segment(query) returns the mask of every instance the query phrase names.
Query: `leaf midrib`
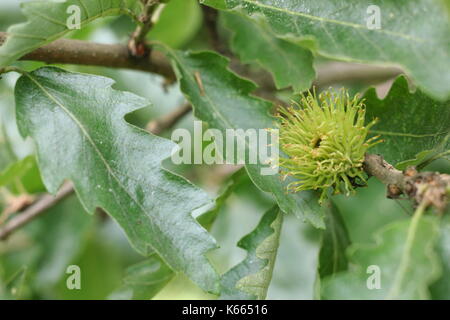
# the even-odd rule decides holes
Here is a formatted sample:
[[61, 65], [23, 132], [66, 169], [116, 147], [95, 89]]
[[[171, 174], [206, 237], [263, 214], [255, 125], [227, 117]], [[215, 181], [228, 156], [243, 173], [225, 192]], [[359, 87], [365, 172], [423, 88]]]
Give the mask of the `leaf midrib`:
[[[209, 103], [211, 105], [213, 110], [219, 117], [224, 123], [226, 128], [224, 129], [238, 129], [237, 127], [232, 125], [230, 121], [227, 120], [226, 116], [222, 114], [219, 110], [218, 106], [214, 103], [210, 96], [208, 95], [206, 89], [204, 95], [204, 96]], [[166, 49], [171, 51], [171, 55], [173, 59], [177, 62], [180, 68], [182, 68], [182, 63], [178, 58], [175, 52], [167, 48]], [[250, 148], [246, 138], [244, 140], [246, 148]], [[191, 78], [193, 77], [189, 77], [189, 81], [193, 83], [197, 83]], [[190, 74], [187, 70], [183, 70], [185, 74], [190, 75]], [[195, 107], [194, 110], [195, 112]]]
[[[124, 186], [120, 180], [116, 175], [114, 171], [110, 166], [106, 159], [101, 152], [81, 122], [61, 103], [32, 76], [28, 73], [24, 73], [31, 81], [37, 85], [39, 89], [64, 111], [76, 124], [97, 153], [108, 172], [114, 179], [120, 187], [140, 209], [144, 214], [147, 212], [140, 202], [135, 199]], [[165, 260], [157, 248], [151, 246], [154, 251], [168, 264]], [[150, 223], [151, 228], [157, 227], [152, 223]], [[155, 240], [159, 242], [158, 237], [155, 237]], [[152, 216], [153, 219], [158, 217]]]

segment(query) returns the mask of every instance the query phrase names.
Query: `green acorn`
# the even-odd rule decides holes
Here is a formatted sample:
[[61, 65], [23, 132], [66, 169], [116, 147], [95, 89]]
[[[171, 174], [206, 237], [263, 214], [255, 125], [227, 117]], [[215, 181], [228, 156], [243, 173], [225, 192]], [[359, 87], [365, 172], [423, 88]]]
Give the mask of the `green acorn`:
[[288, 108], [280, 108], [277, 118], [279, 119], [279, 138], [281, 150], [287, 157], [280, 156], [280, 166], [285, 179], [288, 175], [296, 179], [288, 185], [288, 190], [294, 192], [305, 190], [321, 190], [320, 203], [326, 198], [329, 192], [350, 194], [359, 183], [366, 183], [366, 178], [362, 167], [365, 154], [369, 148], [381, 141], [378, 136], [368, 139], [369, 129], [376, 123], [376, 119], [365, 126], [365, 110], [363, 102], [358, 95], [351, 98], [345, 89], [338, 92], [331, 90], [323, 92], [318, 96], [314, 93], [309, 92], [301, 98], [300, 102]]

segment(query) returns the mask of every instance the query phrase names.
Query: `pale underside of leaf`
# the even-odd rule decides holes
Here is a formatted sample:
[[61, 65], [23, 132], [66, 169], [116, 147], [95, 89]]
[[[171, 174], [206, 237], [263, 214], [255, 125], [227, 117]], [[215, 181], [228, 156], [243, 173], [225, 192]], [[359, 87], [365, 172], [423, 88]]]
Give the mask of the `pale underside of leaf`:
[[243, 249], [247, 250], [247, 258], [223, 275], [222, 284], [223, 287], [222, 292], [221, 299], [256, 299], [260, 300], [265, 299], [270, 283], [278, 249], [283, 217], [283, 214], [277, 206], [265, 213], [255, 230], [254, 230], [239, 241], [238, 246]]

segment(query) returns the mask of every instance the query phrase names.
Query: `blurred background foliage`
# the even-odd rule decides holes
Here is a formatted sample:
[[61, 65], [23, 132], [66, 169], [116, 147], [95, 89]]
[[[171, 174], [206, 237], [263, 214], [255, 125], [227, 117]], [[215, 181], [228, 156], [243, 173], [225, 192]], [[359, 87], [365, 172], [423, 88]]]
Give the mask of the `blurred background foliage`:
[[[86, 214], [75, 196], [70, 196], [45, 214], [14, 234], [6, 241], [0, 242], [0, 297], [48, 299], [106, 299], [121, 286], [127, 267], [143, 260], [132, 249], [120, 228], [110, 219], [100, 213], [93, 215]], [[321, 233], [293, 216], [286, 216], [272, 282], [268, 294], [269, 299], [313, 299]], [[212, 228], [212, 233], [221, 247], [209, 256], [219, 272], [223, 273], [244, 258], [245, 251], [236, 247], [237, 241], [254, 228], [264, 212], [273, 206], [275, 200], [257, 189], [245, 175], [219, 210], [218, 217]], [[25, 163], [17, 169], [21, 174], [0, 189], [0, 212], [12, 197], [25, 193], [32, 197], [44, 190], [33, 155], [33, 145], [31, 141], [22, 139], [17, 130], [14, 114], [14, 86], [17, 76], [13, 74], [6, 74], [0, 82], [0, 171], [5, 170], [12, 163], [31, 155]], [[412, 208], [406, 203], [386, 199], [384, 186], [372, 179], [367, 188], [360, 189], [355, 197], [334, 196], [334, 200], [343, 217], [353, 243], [367, 243], [372, 241], [374, 232], [390, 221], [408, 218], [412, 213]], [[149, 121], [169, 112], [183, 103], [184, 99], [176, 85], [164, 87], [162, 78], [142, 72], [95, 67], [64, 65], [65, 69], [107, 76], [116, 80], [115, 88], [133, 92], [148, 99], [152, 106], [129, 115], [127, 121], [143, 128]], [[208, 37], [202, 26], [204, 17], [197, 0], [172, 0], [164, 9], [158, 22], [148, 36], [150, 40], [159, 40], [172, 47], [193, 49], [208, 48]], [[125, 43], [135, 26], [128, 17], [114, 17], [98, 20], [84, 28], [71, 34], [71, 38], [107, 43]], [[227, 175], [234, 171], [235, 167], [194, 165], [188, 166], [174, 166], [167, 160], [165, 166], [187, 177], [192, 181], [214, 195], [218, 193]], [[176, 276], [153, 298], [158, 299], [212, 299], [216, 297], [204, 293], [183, 276]], [[0, 5], [0, 31], [5, 31], [10, 25], [24, 20], [19, 8], [20, 0], [1, 0]], [[66, 284], [66, 267], [73, 264], [80, 266], [82, 273], [82, 290], [68, 290]], [[184, 117], [176, 126], [192, 130], [193, 116]], [[450, 172], [450, 167], [447, 161], [435, 162], [432, 168], [444, 172]], [[44, 64], [35, 62], [19, 62], [22, 68], [32, 70]], [[279, 99], [287, 102], [293, 94], [287, 90], [280, 92]], [[357, 83], [349, 88], [354, 92], [363, 91], [368, 87]], [[164, 132], [163, 136], [170, 137], [170, 132]], [[227, 34], [226, 28], [222, 27], [221, 32]], [[325, 59], [317, 59], [319, 65]]]

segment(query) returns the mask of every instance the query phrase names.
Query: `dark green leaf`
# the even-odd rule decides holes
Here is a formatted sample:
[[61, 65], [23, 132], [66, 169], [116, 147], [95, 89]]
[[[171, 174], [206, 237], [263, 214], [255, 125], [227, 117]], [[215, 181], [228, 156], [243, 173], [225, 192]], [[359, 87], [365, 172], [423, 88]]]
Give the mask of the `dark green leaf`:
[[325, 219], [326, 228], [323, 232], [320, 251], [319, 254], [319, 269], [318, 271], [320, 278], [324, 278], [328, 276], [336, 274], [336, 273], [347, 269], [348, 263], [346, 254], [346, 250], [350, 243], [349, 236], [344, 222], [337, 207], [331, 201], [326, 205], [327, 207]]
[[[138, 264], [130, 267], [127, 271], [124, 281], [124, 285], [113, 293], [109, 299], [150, 299], [160, 291], [174, 276], [173, 272], [155, 253], [149, 259]], [[197, 217], [197, 221], [207, 230], [210, 230], [225, 202], [231, 194], [244, 178], [248, 178], [244, 170], [240, 169], [227, 180], [220, 194], [216, 199], [213, 208]]]
[[218, 292], [218, 276], [205, 256], [206, 252], [217, 247], [214, 239], [190, 216], [193, 210], [208, 203], [209, 199], [205, 193], [182, 178], [161, 168], [161, 161], [169, 156], [174, 146], [171, 141], [152, 135], [125, 122], [124, 115], [149, 105], [146, 100], [130, 93], [116, 91], [111, 88], [113, 81], [103, 77], [72, 73], [56, 68], [46, 67], [20, 77], [16, 86], [17, 118], [22, 136], [32, 136], [38, 145], [38, 160], [45, 185], [51, 193], [55, 193], [66, 178], [72, 180], [79, 198], [88, 212], [93, 212], [96, 207], [101, 207], [111, 215], [123, 228], [135, 249], [144, 256], [155, 251], [175, 270], [183, 272], [206, 291]]
[[[181, 89], [187, 98], [193, 105], [196, 117], [208, 123], [209, 127], [219, 129], [226, 137], [226, 129], [261, 129], [270, 128], [275, 125], [274, 120], [270, 114], [271, 104], [267, 101], [251, 96], [250, 93], [256, 88], [253, 83], [239, 77], [227, 69], [228, 63], [227, 59], [217, 54], [211, 52], [189, 53], [184, 53], [166, 48], [173, 61], [181, 85]], [[267, 168], [268, 164], [247, 164], [246, 168], [252, 180], [261, 190], [273, 193], [282, 211], [295, 214], [306, 219], [316, 227], [323, 228], [322, 209], [318, 204], [317, 197], [312, 191], [290, 194], [286, 193], [286, 185], [281, 180], [279, 174], [271, 175], [261, 175], [261, 168]], [[199, 76], [201, 80], [201, 88], [198, 82]]]
[[231, 42], [232, 50], [239, 55], [240, 59], [245, 63], [258, 62], [261, 66], [269, 71], [273, 74], [276, 86], [280, 89], [285, 87], [292, 86], [297, 93], [309, 89], [315, 77], [315, 72], [313, 68], [313, 57], [310, 51], [288, 41], [275, 37], [264, 23], [258, 24], [254, 22], [244, 15], [223, 12], [222, 17], [226, 27], [232, 31], [234, 35]]
[[283, 214], [276, 205], [275, 207], [266, 212], [258, 225], [254, 230], [239, 241], [238, 246], [247, 251], [247, 257], [241, 262], [223, 275], [221, 299], [256, 299], [261, 300], [266, 298], [267, 292], [271, 279], [279, 243]]
[[[401, 65], [426, 92], [442, 100], [450, 98], [450, 44], [448, 33], [450, 28], [448, 12], [442, 0], [411, 0], [398, 5], [398, 0], [338, 0], [328, 0], [324, 1], [310, 0], [299, 1], [293, 0], [203, 0], [203, 3], [221, 8], [226, 4], [228, 9], [235, 9], [253, 17], [264, 16], [274, 32], [279, 36], [297, 43], [301, 42], [326, 57], [347, 61], [351, 61]], [[380, 11], [380, 28], [369, 30], [367, 21], [375, 13], [368, 11], [370, 5], [377, 5]]]
[[380, 121], [370, 130], [374, 134], [380, 134], [385, 142], [375, 146], [370, 152], [381, 154], [389, 162], [404, 168], [401, 162], [413, 159], [417, 160], [405, 162], [405, 164], [417, 164], [427, 157], [441, 150], [447, 150], [450, 146], [450, 101], [440, 102], [433, 100], [420, 91], [410, 92], [408, 88], [408, 83], [404, 77], [400, 77], [394, 83], [387, 97], [382, 100], [378, 98], [374, 89], [369, 90], [365, 96], [365, 102], [367, 109], [366, 120], [370, 121], [376, 117]]

